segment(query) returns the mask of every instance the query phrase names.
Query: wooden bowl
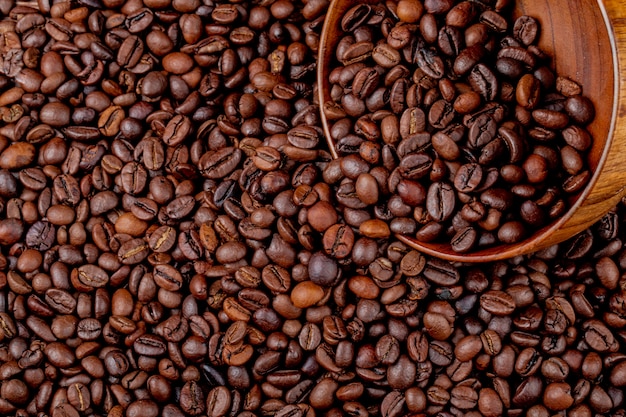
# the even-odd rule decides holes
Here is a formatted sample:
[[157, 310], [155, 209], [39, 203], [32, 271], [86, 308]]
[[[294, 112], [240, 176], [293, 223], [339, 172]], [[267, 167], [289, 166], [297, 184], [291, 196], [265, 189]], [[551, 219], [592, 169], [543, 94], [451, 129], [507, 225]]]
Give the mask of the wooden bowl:
[[[619, 202], [625, 192], [626, 174], [626, 10], [621, 0], [517, 0], [514, 15], [531, 15], [541, 23], [539, 47], [553, 58], [552, 62], [557, 74], [569, 77], [583, 86], [583, 94], [591, 99], [595, 106], [596, 114], [595, 120], [587, 127], [595, 139], [588, 157], [588, 163], [593, 174], [590, 182], [563, 216], [517, 244], [504, 244], [463, 254], [453, 251], [450, 244], [420, 242], [410, 236], [398, 235], [399, 239], [415, 249], [433, 256], [452, 261], [467, 262], [490, 262], [536, 251], [561, 242], [591, 226]], [[349, 8], [359, 3], [376, 4], [380, 0], [333, 0], [328, 11], [320, 40], [317, 79], [320, 106], [330, 100], [329, 67], [334, 61], [335, 48], [343, 34], [340, 24], [341, 18]], [[329, 123], [322, 109], [321, 115], [324, 131], [332, 154], [336, 159], [337, 155], [330, 133]]]

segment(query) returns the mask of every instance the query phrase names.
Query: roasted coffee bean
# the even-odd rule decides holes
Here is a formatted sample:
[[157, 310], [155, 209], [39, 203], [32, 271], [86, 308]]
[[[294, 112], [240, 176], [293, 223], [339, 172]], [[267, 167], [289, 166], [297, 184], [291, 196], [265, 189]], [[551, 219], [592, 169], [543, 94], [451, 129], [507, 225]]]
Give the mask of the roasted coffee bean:
[[492, 314], [499, 316], [510, 315], [515, 309], [516, 305], [512, 297], [507, 293], [497, 290], [493, 290], [483, 294], [480, 299], [480, 304], [483, 309]]
[[451, 240], [451, 245], [454, 251], [460, 253], [467, 252], [471, 250], [474, 246], [477, 240], [478, 236], [477, 230], [471, 227], [466, 227], [466, 228], [459, 230]]
[[200, 171], [205, 177], [213, 179], [218, 178], [223, 178], [232, 172], [239, 163], [241, 159], [241, 150], [227, 147], [215, 152], [214, 154], [205, 154], [199, 163], [200, 165]]
[[525, 45], [529, 45], [533, 44], [535, 40], [539, 30], [539, 25], [537, 21], [533, 18], [529, 16], [522, 16], [516, 20], [514, 24], [513, 33], [516, 39], [517, 39]]
[[335, 258], [345, 258], [351, 254], [355, 239], [354, 234], [351, 228], [345, 225], [336, 224], [327, 229], [324, 234], [323, 241], [324, 249], [327, 254]]
[[109, 277], [106, 271], [95, 265], [88, 264], [80, 267], [75, 270], [72, 275], [72, 282], [75, 288], [85, 291], [88, 291], [106, 286], [109, 281]]
[[429, 215], [436, 221], [443, 222], [452, 216], [454, 210], [456, 197], [455, 197], [453, 188], [448, 183], [438, 182], [433, 184], [429, 187], [426, 202]]

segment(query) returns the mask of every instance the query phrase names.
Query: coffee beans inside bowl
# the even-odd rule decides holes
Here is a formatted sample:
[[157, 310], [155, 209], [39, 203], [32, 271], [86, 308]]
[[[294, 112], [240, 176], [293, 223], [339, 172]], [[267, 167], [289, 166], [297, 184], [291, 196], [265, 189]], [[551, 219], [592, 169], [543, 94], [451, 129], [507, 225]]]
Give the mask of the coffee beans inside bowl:
[[503, 243], [516, 243], [557, 219], [566, 212], [592, 176], [586, 157], [593, 141], [586, 127], [595, 117], [594, 107], [576, 82], [553, 72], [550, 58], [537, 45], [541, 29], [538, 20], [530, 16], [511, 17], [510, 2], [448, 1], [425, 1], [403, 0], [397, 3], [359, 4], [349, 9], [341, 19], [341, 35], [329, 75], [331, 100], [323, 104], [323, 111], [331, 123], [330, 134], [340, 158], [339, 166], [345, 177], [341, 186], [355, 189], [354, 206], [375, 206], [378, 218], [388, 222], [392, 232], [414, 237], [421, 242], [449, 242], [454, 251], [463, 253]]

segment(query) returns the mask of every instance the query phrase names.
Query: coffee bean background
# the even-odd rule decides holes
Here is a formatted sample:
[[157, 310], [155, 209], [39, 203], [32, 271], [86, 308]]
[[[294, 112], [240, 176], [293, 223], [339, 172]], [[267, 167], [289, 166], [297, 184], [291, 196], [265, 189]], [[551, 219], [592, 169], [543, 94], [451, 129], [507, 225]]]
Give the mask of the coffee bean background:
[[[535, 254], [485, 265], [454, 264], [422, 255], [392, 237], [411, 228], [403, 199], [447, 198], [449, 190], [442, 184], [422, 195], [412, 182], [398, 183], [398, 195], [387, 202], [393, 213], [376, 204], [382, 172], [350, 156], [332, 161], [323, 141], [314, 84], [319, 35], [328, 4], [325, 0], [216, 3], [209, 0], [82, 0], [74, 2], [19, 2], [0, 0], [0, 296], [0, 416], [225, 416], [330, 417], [346, 415], [396, 417], [407, 415], [474, 416], [625, 415], [626, 359], [626, 249], [626, 205], [620, 204], [597, 224], [568, 241]], [[433, 14], [475, 6], [479, 3], [426, 0], [422, 7]], [[396, 10], [409, 20], [424, 12], [414, 0], [399, 0]], [[587, 147], [589, 138], [572, 128], [570, 146]], [[382, 64], [389, 65], [396, 56], [385, 47], [376, 50]], [[576, 83], [559, 79], [558, 89], [578, 95]], [[522, 24], [522, 41], [534, 31], [531, 21]], [[471, 93], [460, 102], [473, 103]]]

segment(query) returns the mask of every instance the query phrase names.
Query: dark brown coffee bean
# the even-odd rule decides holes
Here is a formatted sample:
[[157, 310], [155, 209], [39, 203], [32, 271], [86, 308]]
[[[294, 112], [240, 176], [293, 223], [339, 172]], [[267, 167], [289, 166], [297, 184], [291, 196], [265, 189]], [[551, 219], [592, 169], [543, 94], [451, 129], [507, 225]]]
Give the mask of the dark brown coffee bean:
[[503, 407], [502, 401], [495, 390], [491, 388], [482, 388], [479, 392], [479, 396], [477, 405], [480, 412], [484, 415], [490, 417], [494, 417], [502, 413]]
[[602, 323], [596, 320], [588, 320], [583, 325], [584, 336], [587, 343], [594, 348], [594, 350], [601, 352], [612, 351], [616, 345], [616, 341], [611, 331]]
[[399, 64], [401, 57], [399, 52], [390, 46], [386, 44], [380, 44], [372, 49], [372, 57], [375, 62], [385, 68], [390, 68], [395, 66]]
[[188, 381], [183, 386], [180, 393], [179, 403], [182, 410], [193, 415], [197, 415], [202, 413], [206, 410], [205, 395], [197, 381]]
[[351, 228], [345, 225], [336, 224], [328, 228], [324, 234], [323, 241], [324, 248], [327, 254], [335, 258], [344, 258], [350, 255], [354, 244], [354, 234]]
[[[455, 234], [451, 240], [451, 245], [452, 249], [456, 252], [462, 253], [470, 251], [476, 243], [478, 236], [477, 230], [472, 227], [467, 227], [460, 230]], [[503, 241], [502, 239], [499, 240]]]
[[448, 183], [438, 182], [433, 184], [429, 187], [426, 202], [428, 212], [433, 219], [440, 222], [447, 220], [453, 213], [455, 205], [455, 194], [453, 189]]
[[227, 147], [213, 153], [206, 153], [201, 159], [199, 163], [200, 171], [205, 177], [214, 179], [217, 178], [223, 178], [232, 172], [240, 162], [241, 158], [241, 150]]
[[499, 87], [499, 83], [497, 78], [490, 68], [485, 65], [480, 63], [471, 70], [469, 77], [470, 84], [474, 91], [478, 92], [487, 102], [495, 99], [498, 93]]
[[372, 8], [368, 5], [358, 5], [348, 10], [342, 19], [341, 25], [343, 30], [347, 32], [353, 31], [363, 24], [369, 19], [372, 12]]
[[290, 130], [287, 135], [288, 140], [291, 144], [300, 148], [311, 149], [316, 147], [319, 141], [319, 132], [313, 128], [308, 126], [299, 126]]
[[484, 115], [479, 116], [471, 126], [469, 133], [469, 145], [475, 148], [480, 148], [492, 141], [496, 133], [497, 129], [496, 123], [494, 119], [485, 113]]
[[109, 276], [104, 270], [95, 265], [84, 265], [75, 270], [75, 273], [72, 274], [72, 281], [75, 288], [85, 291], [90, 291], [96, 288], [101, 288], [107, 285], [109, 281]]
[[166, 351], [166, 346], [165, 342], [155, 335], [143, 335], [136, 339], [133, 345], [133, 349], [140, 355], [153, 356], [159, 356], [163, 355]]
[[586, 97], [578, 95], [577, 96], [569, 97], [565, 102], [565, 110], [570, 118], [576, 123], [582, 125], [586, 125], [594, 119], [595, 115], [595, 110], [592, 102]]
[[436, 259], [431, 259], [426, 262], [423, 274], [428, 279], [438, 285], [450, 286], [456, 284], [460, 278], [458, 270], [453, 266], [443, 261]]
[[118, 257], [120, 261], [124, 264], [136, 264], [140, 262], [148, 256], [149, 247], [143, 239], [133, 239], [124, 243], [120, 248], [118, 252]]
[[503, 223], [498, 230], [498, 238], [501, 242], [506, 243], [514, 243], [518, 242], [523, 239], [526, 233], [525, 226], [520, 222], [514, 221]]
[[167, 252], [173, 247], [176, 242], [176, 231], [172, 227], [166, 226], [162, 226], [150, 234], [149, 243], [150, 249], [156, 252], [162, 253], [163, 252]]
[[493, 290], [483, 294], [480, 298], [481, 307], [490, 313], [498, 316], [511, 314], [516, 308], [513, 298], [508, 294], [501, 291]]
[[517, 39], [525, 45], [530, 45], [534, 43], [537, 36], [539, 30], [539, 26], [537, 21], [533, 18], [529, 16], [521, 16], [515, 21], [513, 29], [513, 34], [515, 37]]
[[517, 85], [516, 91], [516, 95], [517, 103], [521, 106], [528, 109], [532, 109], [536, 106], [539, 99], [540, 89], [540, 82], [531, 74], [526, 74], [520, 79]]
[[272, 292], [277, 293], [283, 293], [288, 291], [290, 287], [290, 276], [287, 270], [277, 265], [269, 265], [263, 268], [261, 277], [263, 282]]

